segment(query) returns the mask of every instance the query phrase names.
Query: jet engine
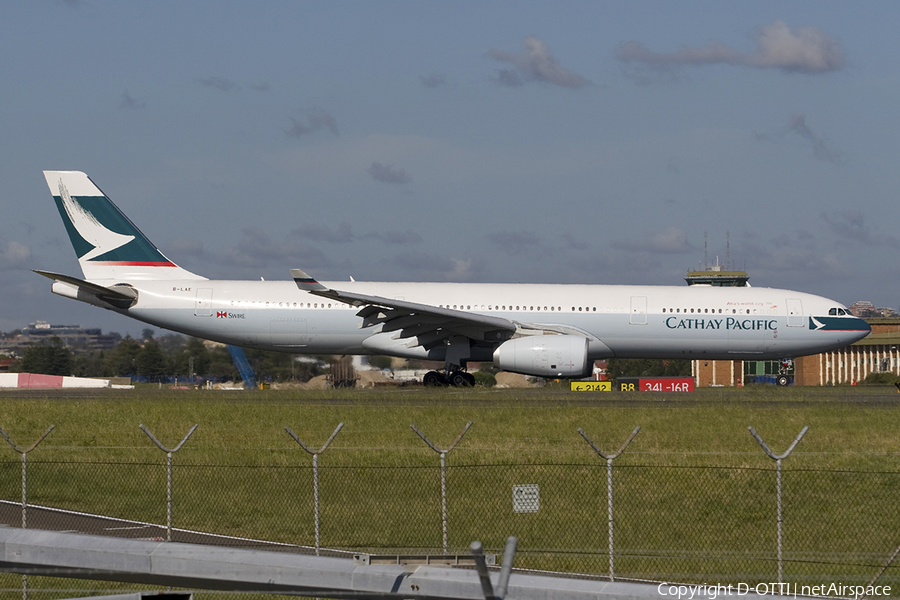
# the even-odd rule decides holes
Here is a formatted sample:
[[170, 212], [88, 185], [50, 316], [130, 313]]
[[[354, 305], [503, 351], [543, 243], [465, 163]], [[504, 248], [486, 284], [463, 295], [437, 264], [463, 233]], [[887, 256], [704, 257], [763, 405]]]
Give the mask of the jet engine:
[[588, 355], [588, 340], [584, 337], [573, 335], [537, 335], [512, 339], [505, 342], [496, 348], [493, 354], [493, 362], [496, 367], [502, 370], [529, 375], [547, 377], [580, 378], [590, 374]]

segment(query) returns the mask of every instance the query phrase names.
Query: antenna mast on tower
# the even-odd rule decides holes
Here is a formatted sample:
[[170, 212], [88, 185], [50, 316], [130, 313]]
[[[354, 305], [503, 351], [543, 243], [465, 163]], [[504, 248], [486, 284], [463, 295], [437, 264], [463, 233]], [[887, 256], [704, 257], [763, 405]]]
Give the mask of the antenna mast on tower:
[[732, 269], [730, 258], [730, 231], [726, 231], [726, 254], [725, 267], [727, 271]]
[[708, 231], [704, 231], [704, 270], [707, 270], [709, 266], [708, 261]]

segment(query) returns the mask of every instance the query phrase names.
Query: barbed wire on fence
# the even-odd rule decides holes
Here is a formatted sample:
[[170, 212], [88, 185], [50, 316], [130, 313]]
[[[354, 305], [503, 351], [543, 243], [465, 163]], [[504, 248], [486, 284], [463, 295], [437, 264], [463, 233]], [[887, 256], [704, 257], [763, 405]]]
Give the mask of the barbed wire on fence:
[[782, 492], [782, 460], [790, 455], [794, 449], [808, 430], [809, 426], [804, 426], [793, 442], [783, 454], [776, 455], [772, 452], [752, 426], [747, 428], [755, 438], [767, 455], [776, 462], [776, 483], [777, 527], [777, 582], [780, 586], [783, 582], [783, 515]]
[[[27, 529], [27, 508], [28, 504], [27, 497], [27, 454], [36, 448], [54, 429], [55, 425], [51, 424], [45, 432], [34, 442], [30, 445], [26, 446], [20, 446], [14, 442], [4, 429], [0, 428], [0, 434], [8, 443], [13, 450], [21, 455], [22, 469], [21, 468], [22, 501], [21, 525], [22, 529]], [[22, 594], [23, 600], [27, 600], [28, 594], [28, 585], [27, 574], [22, 574]]]
[[195, 424], [178, 444], [173, 448], [168, 448], [161, 443], [145, 425], [140, 424], [139, 427], [167, 456], [167, 538], [166, 542], [172, 542], [172, 536], [173, 486], [172, 460], [173, 454], [181, 449], [200, 424]]
[[468, 421], [461, 432], [448, 448], [444, 449], [440, 449], [432, 442], [413, 424], [409, 425], [412, 429], [429, 447], [440, 455], [441, 496], [442, 516], [442, 531], [443, 551], [444, 555], [449, 553], [448, 539], [448, 521], [447, 498], [446, 475], [446, 455], [456, 447], [473, 423]]
[[614, 523], [613, 500], [613, 460], [619, 456], [624, 451], [640, 430], [641, 426], [637, 426], [617, 451], [613, 453], [604, 453], [579, 426], [577, 431], [597, 454], [607, 462], [607, 497], [608, 519], [609, 575], [610, 581], [614, 581], [615, 574], [614, 559], [615, 554], [614, 549]]
[[312, 455], [313, 467], [314, 509], [315, 543], [315, 552], [317, 556], [320, 554], [320, 513], [319, 490], [318, 461], [318, 456], [326, 450], [344, 425], [341, 421], [331, 435], [321, 448], [315, 450], [307, 446], [289, 427], [284, 427], [285, 431], [297, 442], [303, 450]]

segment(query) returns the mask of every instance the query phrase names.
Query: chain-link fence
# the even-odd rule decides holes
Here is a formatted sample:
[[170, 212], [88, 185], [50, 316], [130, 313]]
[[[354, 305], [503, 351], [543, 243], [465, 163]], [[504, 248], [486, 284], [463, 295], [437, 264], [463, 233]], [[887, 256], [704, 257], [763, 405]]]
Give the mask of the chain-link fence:
[[[487, 551], [501, 554], [508, 535], [520, 539], [515, 567], [610, 577], [610, 532], [614, 531], [615, 578], [707, 583], [775, 582], [778, 575], [776, 473], [772, 468], [614, 464], [611, 469], [614, 504], [612, 528], [608, 516], [608, 462], [599, 459], [573, 463], [472, 464], [446, 455], [444, 497], [441, 468], [434, 454], [413, 459], [401, 449], [394, 458], [383, 452], [374, 464], [341, 464], [323, 453], [318, 463], [318, 518], [312, 461], [297, 450], [261, 450], [254, 460], [241, 463], [192, 459], [186, 448], [173, 456], [170, 488], [166, 456], [155, 449], [140, 449], [146, 459], [112, 458], [39, 459], [40, 447], [30, 453], [27, 465], [28, 527], [166, 540], [166, 521], [172, 518], [172, 540], [299, 552], [355, 551], [382, 554], [464, 554], [473, 540], [480, 540]], [[900, 573], [892, 564], [879, 575], [900, 544], [900, 472], [791, 469], [789, 458], [783, 467], [783, 580], [803, 586], [834, 582], [864, 586], [878, 574], [878, 584], [900, 589]], [[11, 455], [0, 462], [0, 522], [18, 528], [22, 507], [23, 463]]]

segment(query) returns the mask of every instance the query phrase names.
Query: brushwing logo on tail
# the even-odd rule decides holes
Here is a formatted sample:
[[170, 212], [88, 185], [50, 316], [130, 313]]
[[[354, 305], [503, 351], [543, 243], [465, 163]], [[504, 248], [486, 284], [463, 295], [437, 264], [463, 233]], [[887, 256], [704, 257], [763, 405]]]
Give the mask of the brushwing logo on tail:
[[61, 178], [58, 185], [63, 208], [76, 231], [86, 241], [95, 247], [79, 258], [86, 260], [92, 260], [98, 256], [115, 250], [134, 240], [134, 236], [120, 234], [112, 231], [100, 223], [96, 217], [72, 198]]

